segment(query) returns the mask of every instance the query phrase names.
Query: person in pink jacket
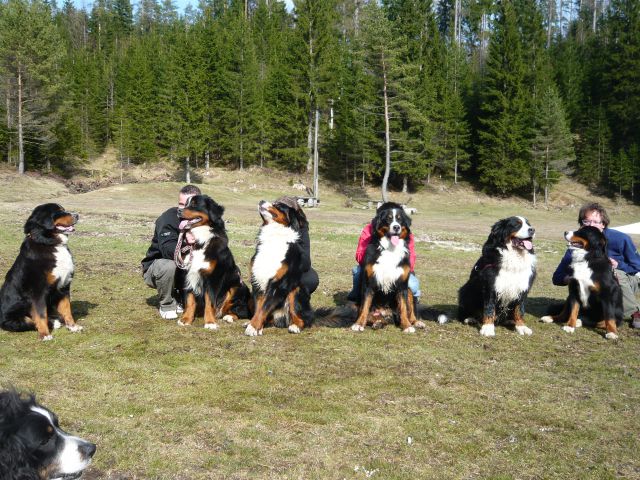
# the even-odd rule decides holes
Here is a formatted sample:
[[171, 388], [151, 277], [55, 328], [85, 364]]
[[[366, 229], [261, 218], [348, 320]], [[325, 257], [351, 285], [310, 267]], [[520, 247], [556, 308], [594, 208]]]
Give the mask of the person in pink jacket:
[[[362, 265], [367, 247], [371, 240], [373, 227], [370, 222], [362, 229], [355, 254], [355, 258], [358, 263], [352, 270], [353, 282], [352, 291], [347, 295], [347, 300], [358, 303], [360, 300], [359, 283], [362, 270]], [[419, 280], [414, 274], [414, 270], [416, 259], [414, 235], [411, 233], [409, 236], [409, 240], [408, 244], [410, 265], [411, 272], [408, 281], [408, 285], [412, 292], [417, 301], [421, 294]]]

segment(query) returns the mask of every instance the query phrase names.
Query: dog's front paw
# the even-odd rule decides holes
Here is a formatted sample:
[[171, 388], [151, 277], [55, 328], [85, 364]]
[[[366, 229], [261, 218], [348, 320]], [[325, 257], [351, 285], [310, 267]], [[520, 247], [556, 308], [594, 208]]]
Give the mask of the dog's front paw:
[[443, 314], [439, 314], [437, 318], [437, 323], [442, 324], [444, 324], [449, 322], [449, 319], [447, 315]]
[[546, 315], [540, 318], [541, 323], [542, 322], [545, 323], [553, 323], [553, 317], [549, 315]]
[[210, 330], [217, 330], [219, 329], [219, 325], [216, 323], [209, 323], [204, 325], [204, 328]]
[[417, 329], [424, 329], [426, 328], [426, 324], [423, 321], [419, 320], [415, 322], [413, 326]]
[[222, 320], [228, 323], [234, 323], [235, 320], [233, 316], [228, 314], [223, 316]]
[[518, 325], [520, 326], [516, 326], [515, 328], [518, 334], [523, 335], [532, 335], [532, 329], [531, 329], [525, 325]]
[[42, 336], [40, 339], [43, 341], [51, 341], [53, 340], [53, 336], [50, 334], [48, 335]]
[[416, 332], [416, 330], [414, 326], [410, 326], [403, 330], [403, 333], [406, 333], [411, 334]]
[[577, 328], [582, 327], [583, 324], [581, 319], [579, 318], [576, 319], [575, 327]]
[[494, 324], [488, 323], [482, 326], [479, 332], [481, 336], [491, 337], [495, 337], [495, 328]]
[[256, 329], [249, 323], [246, 328], [244, 333], [248, 336], [255, 336], [262, 335], [263, 331], [262, 329], [258, 330]]
[[566, 325], [562, 327], [562, 331], [563, 330], [568, 333], [574, 333], [576, 328]]
[[70, 332], [77, 333], [82, 331], [83, 329], [83, 327], [79, 325], [75, 324], [77, 325], [67, 325], [67, 327], [66, 327]]
[[356, 332], [360, 332], [364, 331], [364, 326], [360, 325], [356, 323], [355, 323], [351, 326], [351, 330]]
[[62, 323], [58, 320], [57, 319], [53, 321], [53, 329], [60, 329], [62, 327]]
[[463, 320], [463, 322], [464, 324], [469, 325], [477, 323], [477, 321], [475, 318], [471, 317], [468, 317]]
[[291, 325], [289, 325], [288, 330], [290, 333], [294, 334], [298, 334], [302, 331], [301, 330], [297, 325], [293, 324]]
[[613, 332], [608, 332], [607, 334], [606, 332], [605, 338], [611, 340], [616, 340], [619, 338], [617, 334]]
[[182, 320], [178, 320], [177, 323], [180, 326], [191, 326], [191, 324], [184, 323]]

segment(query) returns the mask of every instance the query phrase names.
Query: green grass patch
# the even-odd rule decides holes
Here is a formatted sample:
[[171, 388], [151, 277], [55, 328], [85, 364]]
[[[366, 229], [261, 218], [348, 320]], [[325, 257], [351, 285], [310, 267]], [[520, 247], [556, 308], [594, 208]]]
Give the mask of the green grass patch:
[[[190, 329], [158, 318], [154, 291], [144, 285], [138, 265], [148, 246], [156, 216], [176, 201], [178, 184], [137, 184], [117, 186], [80, 195], [61, 193], [51, 200], [47, 191], [36, 191], [27, 201], [8, 194], [1, 196], [0, 271], [4, 275], [17, 254], [26, 217], [35, 204], [54, 200], [80, 213], [81, 220], [70, 244], [76, 263], [71, 303], [78, 322], [86, 328], [82, 335], [56, 330], [53, 342], [38, 343], [36, 333], [12, 334], [0, 331], [0, 366], [3, 382], [37, 394], [42, 402], [58, 413], [63, 427], [99, 444], [88, 478], [174, 479], [363, 479], [474, 478], [493, 479], [640, 478], [639, 441], [640, 370], [639, 366], [640, 334], [624, 326], [617, 342], [606, 341], [598, 330], [580, 329], [573, 335], [537, 321], [548, 304], [564, 297], [564, 289], [551, 286], [550, 277], [564, 250], [560, 233], [575, 224], [575, 210], [533, 210], [521, 203], [481, 198], [481, 203], [427, 190], [413, 196], [411, 204], [419, 209], [412, 228], [417, 237], [418, 271], [425, 302], [455, 314], [457, 288], [464, 283], [493, 221], [514, 214], [526, 213], [538, 231], [539, 276], [531, 293], [526, 320], [535, 333], [526, 339], [500, 326], [495, 339], [480, 338], [476, 329], [456, 322], [441, 326], [433, 323], [413, 336], [392, 327], [358, 334], [343, 329], [311, 328], [296, 336], [272, 327], [260, 338], [244, 337], [241, 324], [223, 325], [218, 332], [204, 331], [200, 317]], [[326, 186], [321, 209], [307, 210], [311, 228], [313, 262], [322, 280], [312, 299], [314, 307], [338, 305], [351, 287], [351, 271], [358, 234], [374, 212], [343, 208], [344, 199]], [[285, 180], [271, 180], [254, 189], [260, 175], [218, 172], [203, 188], [225, 206], [231, 247], [246, 279], [260, 221], [256, 209], [257, 201], [294, 193]]]

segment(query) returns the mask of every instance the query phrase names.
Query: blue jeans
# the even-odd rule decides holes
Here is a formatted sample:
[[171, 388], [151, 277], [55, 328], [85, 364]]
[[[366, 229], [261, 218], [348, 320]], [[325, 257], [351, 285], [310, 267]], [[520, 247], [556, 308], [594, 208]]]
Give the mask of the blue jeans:
[[[352, 270], [352, 276], [353, 280], [352, 291], [348, 294], [347, 299], [351, 301], [358, 302], [360, 294], [359, 290], [360, 278], [362, 271], [361, 265], [356, 265]], [[414, 297], [419, 298], [421, 294], [419, 281], [413, 272], [409, 274], [408, 283], [408, 287], [412, 292]]]

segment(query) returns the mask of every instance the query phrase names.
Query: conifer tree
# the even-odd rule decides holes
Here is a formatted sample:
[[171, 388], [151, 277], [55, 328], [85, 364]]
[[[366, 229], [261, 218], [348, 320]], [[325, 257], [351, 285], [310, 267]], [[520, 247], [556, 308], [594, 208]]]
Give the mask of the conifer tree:
[[515, 12], [511, 0], [504, 0], [499, 3], [494, 33], [491, 39], [482, 96], [479, 138], [481, 142], [478, 146], [480, 182], [488, 190], [504, 194], [519, 192], [530, 181], [526, 117], [526, 91], [524, 80], [526, 74]]

